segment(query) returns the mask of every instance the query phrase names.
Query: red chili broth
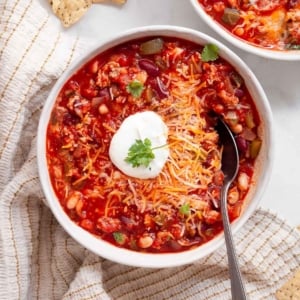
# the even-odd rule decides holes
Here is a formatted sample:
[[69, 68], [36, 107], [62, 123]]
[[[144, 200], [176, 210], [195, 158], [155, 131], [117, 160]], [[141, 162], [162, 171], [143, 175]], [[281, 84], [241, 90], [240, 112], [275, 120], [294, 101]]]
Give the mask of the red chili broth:
[[[207, 218], [200, 221], [201, 234], [190, 232], [180, 236], [179, 229], [186, 220], [179, 212], [175, 214], [161, 226], [155, 220], [156, 216], [150, 211], [140, 211], [134, 204], [127, 205], [117, 198], [112, 197], [114, 205], [110, 215], [105, 216], [105, 208], [108, 203], [104, 193], [89, 199], [85, 195], [86, 191], [92, 191], [95, 187], [95, 180], [97, 180], [97, 186], [106, 184], [105, 176], [99, 179], [98, 172], [105, 164], [110, 165], [108, 154], [109, 143], [113, 135], [104, 124], [118, 128], [126, 117], [137, 112], [152, 109], [147, 101], [139, 101], [138, 106], [126, 92], [126, 87], [121, 81], [118, 85], [121, 96], [125, 96], [124, 102], [117, 103], [116, 98], [111, 99], [111, 92], [105, 87], [100, 87], [96, 84], [99, 71], [106, 65], [109, 60], [114, 60], [121, 67], [131, 66], [136, 60], [147, 59], [155, 63], [160, 53], [152, 55], [139, 55], [139, 45], [146, 40], [141, 39], [118, 46], [96, 56], [78, 70], [64, 85], [57, 98], [48, 127], [47, 138], [47, 156], [50, 176], [54, 190], [65, 212], [75, 223], [91, 233], [117, 246], [139, 251], [156, 253], [184, 251], [205, 243], [220, 233], [222, 229], [222, 224], [220, 216], [220, 208], [215, 208], [212, 203], [208, 203], [209, 210], [213, 210], [218, 217], [214, 221]], [[218, 107], [224, 102], [215, 94], [227, 88], [226, 83], [234, 87], [234, 92], [241, 95], [239, 99], [239, 109], [235, 109], [240, 123], [245, 127], [245, 114], [251, 111], [255, 125], [251, 130], [258, 136], [257, 129], [260, 123], [258, 112], [243, 80], [238, 87], [230, 82], [232, 74], [239, 76], [236, 70], [221, 57], [215, 61], [205, 63], [200, 61], [201, 77], [206, 80], [210, 73], [202, 70], [218, 67], [220, 72], [230, 79], [216, 82], [207, 87], [211, 93], [211, 97], [207, 96], [205, 103], [207, 113], [212, 110], [219, 114]], [[201, 53], [202, 47], [191, 42], [174, 38], [163, 38], [164, 42], [184, 49], [184, 54], [179, 63], [189, 62], [190, 57], [196, 53]], [[78, 131], [79, 127], [84, 128], [86, 143], [91, 149], [88, 155], [97, 158], [94, 163], [93, 170], [85, 180], [74, 185], [86, 172], [87, 157], [83, 146], [78, 146], [80, 138]], [[240, 171], [245, 173], [252, 181], [255, 159], [249, 157], [249, 149], [240, 151]], [[162, 101], [164, 95], [157, 85], [157, 78], [148, 74], [145, 84], [152, 92], [156, 103]], [[231, 221], [239, 216], [248, 190], [240, 193], [240, 197], [236, 204], [228, 206], [229, 214]], [[82, 208], [76, 206], [69, 210], [67, 206], [68, 196], [73, 193], [82, 203]], [[86, 108], [76, 113], [75, 106], [70, 107], [71, 95], [78, 97], [78, 104], [86, 103]], [[159, 75], [166, 87], [162, 74], [174, 73], [178, 64], [174, 64], [169, 67], [160, 68]], [[153, 239], [152, 245], [147, 248], [139, 247], [139, 239], [148, 235]], [[108, 113], [101, 115], [95, 98], [101, 98], [100, 103], [105, 105], [108, 109]], [[105, 169], [108, 177], [113, 172], [120, 171], [113, 165]], [[116, 233], [126, 236], [125, 241], [116, 241]], [[90, 123], [80, 127], [87, 114], [91, 119]], [[158, 238], [158, 232], [166, 233], [170, 234], [168, 238]], [[206, 115], [208, 124], [212, 128], [215, 121]], [[181, 239], [189, 241], [190, 245], [184, 246], [177, 241]], [[198, 92], [200, 99], [208, 91], [204, 89]], [[224, 107], [220, 115], [225, 116], [229, 108]], [[218, 194], [221, 186], [212, 186], [213, 190]], [[120, 188], [118, 180], [116, 180], [114, 190]], [[97, 61], [98, 66], [96, 74], [93, 70]], [[95, 193], [102, 191], [101, 186]], [[145, 89], [141, 98], [145, 97]], [[99, 223], [99, 218], [104, 221]], [[247, 141], [247, 147], [251, 143]]]

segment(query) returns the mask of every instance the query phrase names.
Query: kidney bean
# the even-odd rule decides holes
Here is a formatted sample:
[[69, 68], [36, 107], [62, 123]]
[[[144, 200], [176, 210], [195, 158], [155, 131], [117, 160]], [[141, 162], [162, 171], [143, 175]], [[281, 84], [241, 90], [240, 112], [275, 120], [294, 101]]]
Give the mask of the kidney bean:
[[236, 90], [235, 88], [234, 95], [239, 98], [240, 98], [244, 96], [244, 91], [241, 89], [237, 88]]
[[287, 3], [288, 10], [289, 9], [291, 9], [295, 7], [299, 4], [299, 0], [288, 0]]
[[168, 96], [168, 94], [169, 94], [167, 89], [164, 84], [160, 79], [160, 78], [157, 77], [156, 79], [158, 80], [156, 80], [157, 84], [157, 90], [161, 96], [161, 98]]
[[80, 123], [80, 119], [79, 116], [78, 116], [74, 114], [69, 113], [65, 113], [63, 116], [63, 124], [67, 126], [73, 125], [78, 123], [79, 121]]
[[138, 62], [139, 67], [144, 70], [151, 76], [155, 77], [159, 75], [160, 71], [158, 66], [150, 60], [148, 59], [140, 59]]
[[98, 92], [98, 97], [102, 97], [104, 101], [108, 101], [110, 98], [110, 96], [109, 89], [106, 87], [102, 89]]
[[237, 145], [239, 151], [241, 151], [239, 152], [243, 154], [247, 152], [248, 147], [248, 143], [247, 143], [246, 139], [242, 138], [244, 137], [238, 136], [235, 138]]
[[154, 94], [158, 99], [162, 99], [167, 97], [168, 96], [168, 92], [166, 88], [159, 78], [160, 77], [155, 77], [157, 78], [152, 78], [148, 81], [150, 86], [151, 87]]
[[91, 104], [93, 108], [98, 108], [100, 104], [101, 104], [110, 100], [110, 95], [109, 91], [107, 87], [106, 87], [99, 91], [98, 90], [98, 95], [91, 100]]

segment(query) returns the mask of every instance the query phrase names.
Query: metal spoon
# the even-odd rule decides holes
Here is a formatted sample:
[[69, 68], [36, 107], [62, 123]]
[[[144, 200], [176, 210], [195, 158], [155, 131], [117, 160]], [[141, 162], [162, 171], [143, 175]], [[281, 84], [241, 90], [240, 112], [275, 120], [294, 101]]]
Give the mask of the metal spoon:
[[238, 151], [236, 143], [234, 138], [230, 130], [223, 120], [222, 121], [219, 117], [216, 129], [219, 135], [220, 141], [223, 146], [222, 161], [222, 170], [224, 174], [224, 183], [221, 192], [221, 211], [223, 223], [225, 240], [227, 251], [228, 258], [229, 272], [231, 284], [231, 288], [232, 300], [242, 300], [247, 299], [238, 262], [231, 231], [227, 208], [227, 198], [228, 190], [230, 185], [237, 175], [239, 162]]

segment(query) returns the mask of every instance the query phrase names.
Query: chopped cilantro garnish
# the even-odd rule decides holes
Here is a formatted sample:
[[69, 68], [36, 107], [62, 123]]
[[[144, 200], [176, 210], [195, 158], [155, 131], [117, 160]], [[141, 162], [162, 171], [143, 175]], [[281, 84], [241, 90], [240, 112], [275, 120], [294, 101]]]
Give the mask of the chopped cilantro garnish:
[[134, 80], [128, 84], [126, 88], [127, 92], [131, 94], [132, 96], [136, 98], [140, 97], [143, 91], [144, 87], [144, 86], [141, 82], [137, 80]]
[[216, 60], [219, 57], [218, 52], [219, 50], [217, 46], [213, 44], [206, 44], [203, 49], [201, 54], [202, 60], [202, 61], [207, 62]]
[[113, 236], [115, 240], [118, 244], [123, 245], [125, 243], [126, 239], [126, 238], [125, 234], [124, 234], [120, 232], [113, 232]]
[[150, 139], [146, 138], [145, 137], [144, 141], [140, 140], [136, 140], [136, 142], [129, 148], [128, 155], [125, 159], [126, 162], [130, 163], [134, 167], [138, 167], [142, 165], [146, 167], [148, 167], [150, 163], [155, 157], [153, 150], [151, 147], [151, 143]]
[[300, 45], [298, 44], [289, 44], [285, 47], [289, 50], [300, 50]]
[[187, 203], [183, 204], [179, 209], [179, 212], [183, 215], [187, 216], [190, 215], [190, 205]]

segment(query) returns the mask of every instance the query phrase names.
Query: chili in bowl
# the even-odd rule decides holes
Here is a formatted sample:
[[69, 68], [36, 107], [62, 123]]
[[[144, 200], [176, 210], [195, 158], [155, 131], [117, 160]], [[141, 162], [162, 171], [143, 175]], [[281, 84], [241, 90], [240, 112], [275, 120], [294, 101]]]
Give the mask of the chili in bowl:
[[262, 0], [246, 1], [224, 0], [190, 0], [193, 7], [203, 21], [225, 39], [234, 45], [246, 51], [263, 57], [280, 60], [300, 60], [300, 1], [288, 0]]
[[73, 238], [93, 252], [105, 258], [124, 264], [143, 267], [168, 267], [187, 264], [212, 252], [223, 244], [222, 222], [220, 211], [220, 191], [224, 177], [221, 168], [222, 147], [216, 129], [216, 114], [224, 119], [234, 133], [239, 149], [240, 162], [238, 176], [230, 188], [228, 199], [228, 209], [234, 233], [244, 224], [256, 208], [269, 178], [273, 154], [271, 123], [272, 119], [268, 101], [260, 84], [245, 63], [221, 43], [205, 34], [189, 29], [171, 26], [149, 26], [130, 30], [104, 43], [75, 63], [59, 79], [51, 91], [41, 114], [38, 132], [38, 163], [40, 179], [48, 204], [58, 221]]

